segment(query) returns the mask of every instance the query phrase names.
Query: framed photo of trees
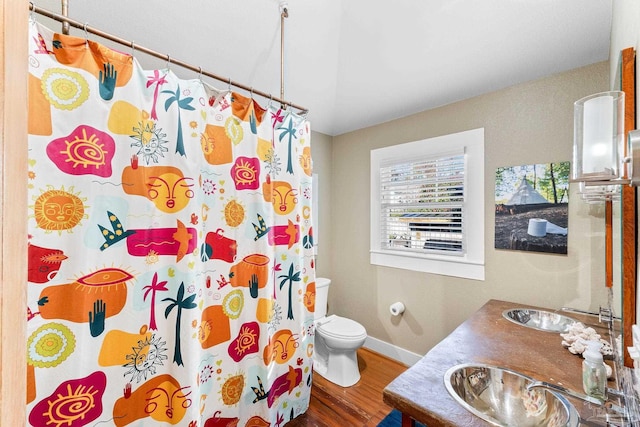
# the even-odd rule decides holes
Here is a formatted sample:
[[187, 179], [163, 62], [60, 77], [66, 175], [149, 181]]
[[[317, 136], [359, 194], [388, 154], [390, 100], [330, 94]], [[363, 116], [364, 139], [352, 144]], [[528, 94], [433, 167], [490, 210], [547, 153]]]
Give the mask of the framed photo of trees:
[[497, 168], [495, 178], [495, 249], [501, 249], [542, 252], [567, 255], [568, 216], [570, 162], [554, 163], [525, 165]]

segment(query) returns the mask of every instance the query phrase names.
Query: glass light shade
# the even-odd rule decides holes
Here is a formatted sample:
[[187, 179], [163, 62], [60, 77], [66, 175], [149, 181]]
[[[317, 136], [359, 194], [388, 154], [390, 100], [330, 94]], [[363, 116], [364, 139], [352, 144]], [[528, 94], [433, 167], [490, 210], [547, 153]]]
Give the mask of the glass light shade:
[[624, 134], [624, 91], [611, 91], [594, 94], [581, 99], [574, 103], [574, 140], [572, 178], [577, 181], [606, 181], [621, 178], [623, 173], [621, 162]]

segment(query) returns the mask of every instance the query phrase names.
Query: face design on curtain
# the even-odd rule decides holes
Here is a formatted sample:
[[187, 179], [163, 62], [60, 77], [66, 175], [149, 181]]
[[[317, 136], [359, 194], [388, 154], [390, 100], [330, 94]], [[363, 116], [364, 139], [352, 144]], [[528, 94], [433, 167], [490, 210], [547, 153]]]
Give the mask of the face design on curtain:
[[[169, 152], [167, 134], [157, 122], [157, 115], [155, 109], [155, 102], [150, 115], [146, 110], [138, 109], [135, 105], [123, 100], [119, 100], [114, 103], [109, 113], [108, 124], [109, 131], [118, 135], [127, 135], [130, 139], [130, 145], [135, 151], [131, 158], [131, 166], [135, 169], [140, 161], [146, 165], [158, 163]], [[159, 95], [154, 91], [154, 100]], [[166, 79], [162, 78], [162, 83], [167, 83]], [[159, 74], [158, 70], [154, 70], [155, 74]]]
[[35, 200], [33, 207], [33, 216], [35, 219], [38, 227], [48, 232], [57, 231], [60, 235], [64, 229], [69, 232], [85, 218], [85, 204], [86, 198], [82, 198], [77, 194], [73, 194], [71, 191], [74, 187], [69, 187], [69, 191], [65, 191], [64, 186], [58, 190], [48, 185], [47, 190], [42, 192]]
[[184, 418], [188, 410], [193, 404], [191, 396], [190, 386], [181, 387], [177, 380], [170, 375], [159, 375], [149, 380], [132, 392], [130, 385], [125, 391], [124, 396], [117, 400], [114, 407], [114, 422], [116, 426], [125, 426], [137, 420], [148, 417], [157, 422], [164, 422], [174, 425], [179, 424]]
[[168, 70], [144, 70], [134, 58], [83, 38], [56, 34], [38, 23], [30, 22], [29, 115], [29, 212], [27, 346], [28, 420], [32, 426], [143, 425], [278, 427], [307, 410], [312, 382], [313, 327], [315, 283], [311, 221], [312, 166], [309, 123], [302, 117], [233, 92], [217, 90], [197, 79], [183, 80]]
[[[297, 204], [297, 193], [287, 181], [273, 181], [272, 183], [269, 177], [263, 185], [263, 194], [266, 201], [270, 201], [273, 204], [274, 212], [279, 215], [287, 215], [293, 211]], [[269, 200], [267, 198], [271, 196]]]
[[125, 193], [145, 197], [154, 203], [157, 208], [166, 213], [172, 213], [177, 212], [185, 208], [194, 195], [193, 189], [194, 185], [193, 178], [183, 176], [179, 168], [155, 166], [150, 167], [140, 166], [135, 167], [129, 166], [123, 170], [122, 179]]

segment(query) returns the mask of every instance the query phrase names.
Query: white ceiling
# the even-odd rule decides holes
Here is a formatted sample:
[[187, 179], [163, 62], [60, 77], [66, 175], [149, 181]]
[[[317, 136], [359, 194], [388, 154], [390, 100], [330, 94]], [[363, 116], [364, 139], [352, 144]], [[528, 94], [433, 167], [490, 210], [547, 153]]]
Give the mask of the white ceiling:
[[[289, 0], [289, 17], [285, 21], [285, 99], [308, 109], [313, 130], [330, 135], [337, 135], [534, 79], [609, 59], [612, 0], [361, 0]], [[175, 58], [278, 97], [280, 93], [280, 0], [193, 0], [178, 2], [171, 0], [111, 0], [105, 3], [94, 0], [69, 0], [69, 17]], [[164, 67], [165, 63], [138, 53], [137, 57], [145, 68]], [[35, 5], [60, 13], [60, 0], [36, 0]], [[173, 66], [172, 70], [185, 78], [196, 78], [196, 73]], [[60, 25], [38, 17], [41, 22], [58, 29]], [[212, 80], [212, 85], [224, 88], [227, 84]], [[73, 29], [72, 34], [81, 35], [82, 31]]]

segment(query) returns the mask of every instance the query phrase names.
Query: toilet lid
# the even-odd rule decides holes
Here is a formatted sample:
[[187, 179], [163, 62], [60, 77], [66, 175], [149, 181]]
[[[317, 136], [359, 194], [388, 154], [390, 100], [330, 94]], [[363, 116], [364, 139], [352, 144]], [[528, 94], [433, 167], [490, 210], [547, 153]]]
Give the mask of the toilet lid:
[[322, 324], [319, 329], [324, 335], [337, 338], [341, 338], [360, 337], [367, 334], [365, 328], [359, 323], [351, 319], [334, 316], [330, 321]]

